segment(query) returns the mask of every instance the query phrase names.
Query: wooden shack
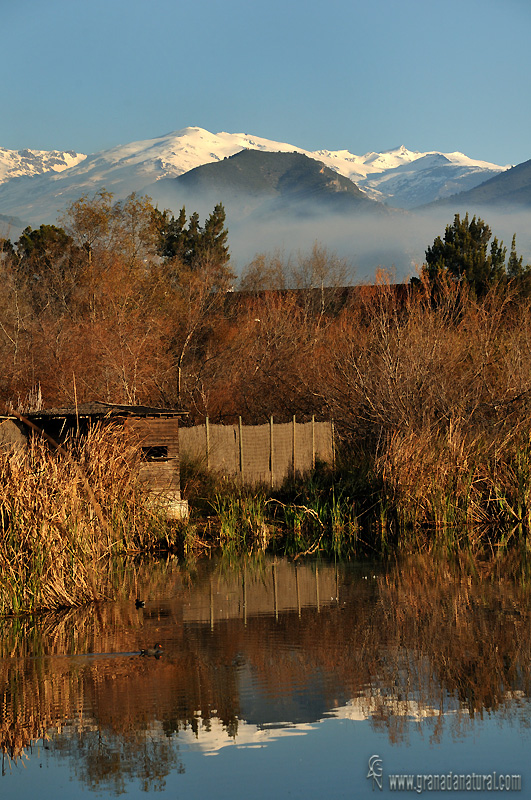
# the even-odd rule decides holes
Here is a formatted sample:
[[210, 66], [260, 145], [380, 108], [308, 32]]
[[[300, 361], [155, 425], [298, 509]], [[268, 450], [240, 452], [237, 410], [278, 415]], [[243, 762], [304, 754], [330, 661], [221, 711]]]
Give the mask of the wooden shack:
[[[188, 502], [181, 498], [180, 483], [179, 438], [179, 418], [186, 412], [135, 405], [116, 405], [97, 401], [81, 404], [75, 407], [42, 410], [24, 415], [27, 420], [60, 444], [66, 443], [74, 436], [83, 435], [95, 423], [121, 425], [142, 448], [142, 461], [140, 467], [140, 477], [153, 501], [162, 506], [169, 519], [181, 519], [188, 516]], [[20, 419], [16, 422], [20, 427]]]

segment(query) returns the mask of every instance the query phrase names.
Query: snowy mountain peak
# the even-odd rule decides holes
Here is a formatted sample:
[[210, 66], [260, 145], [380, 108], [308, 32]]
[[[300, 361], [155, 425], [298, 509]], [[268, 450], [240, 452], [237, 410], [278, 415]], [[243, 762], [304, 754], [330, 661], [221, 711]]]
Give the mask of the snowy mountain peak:
[[16, 151], [0, 148], [0, 184], [15, 177], [31, 176], [48, 172], [59, 173], [80, 163], [85, 159], [86, 155], [77, 153], [73, 151], [46, 151], [25, 149]]
[[401, 155], [403, 156], [416, 155], [416, 152], [409, 151], [407, 147], [403, 144], [398, 147], [389, 149], [388, 150], [382, 151], [381, 155], [388, 155], [386, 154], [395, 155]]
[[[299, 153], [322, 163], [340, 175], [347, 177], [372, 198], [407, 208], [478, 184], [503, 171], [506, 167], [472, 159], [459, 152], [449, 153], [411, 151], [404, 145], [380, 153], [372, 152], [359, 156], [346, 149], [310, 151], [293, 145], [246, 133], [211, 132], [198, 126], [190, 126], [150, 139], [131, 142], [86, 156], [70, 151], [8, 150], [0, 148], [0, 213], [15, 215], [35, 224], [55, 218], [59, 207], [63, 208], [84, 194], [91, 194], [104, 187], [120, 200], [132, 192], [141, 192], [161, 179], [177, 177], [199, 166], [220, 161], [246, 149], [274, 152]], [[25, 177], [23, 181], [11, 181], [15, 178]]]

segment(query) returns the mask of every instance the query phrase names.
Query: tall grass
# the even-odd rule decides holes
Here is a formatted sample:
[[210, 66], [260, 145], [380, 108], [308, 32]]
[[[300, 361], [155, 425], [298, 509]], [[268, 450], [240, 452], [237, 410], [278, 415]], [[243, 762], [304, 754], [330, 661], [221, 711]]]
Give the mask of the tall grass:
[[476, 550], [493, 544], [497, 548], [505, 548], [518, 530], [518, 539], [531, 537], [530, 515], [531, 489], [531, 448], [527, 431], [519, 425], [502, 437], [480, 435], [457, 425], [450, 425], [446, 429], [415, 431], [391, 437], [382, 453], [375, 460], [375, 468], [382, 477], [382, 494], [395, 510], [401, 522], [398, 546], [408, 545], [415, 550], [437, 546], [450, 549], [470, 547]]
[[120, 583], [120, 575], [112, 570], [112, 557], [126, 553], [151, 551], [168, 542], [167, 523], [143, 492], [137, 477], [138, 450], [115, 431], [95, 426], [80, 442], [73, 442], [66, 455], [51, 451], [45, 442], [34, 438], [29, 449], [0, 454], [0, 613], [18, 613], [38, 609], [52, 609], [112, 597]]
[[531, 449], [531, 302], [514, 294], [509, 286], [495, 287], [480, 301], [465, 286], [442, 282], [435, 294], [428, 285], [416, 291], [396, 292], [394, 286], [384, 285], [362, 297], [322, 334], [319, 346], [324, 358], [313, 378], [321, 383], [342, 444], [342, 474], [337, 474], [336, 485], [358, 502], [359, 520], [371, 545], [380, 550], [407, 550], [505, 547], [530, 535]]
[[499, 553], [514, 548], [520, 555], [531, 550], [531, 303], [495, 289], [479, 302], [463, 286], [442, 285], [436, 299], [428, 292], [398, 293], [383, 285], [318, 329], [312, 339], [312, 382], [307, 394], [320, 395], [334, 419], [339, 445], [334, 469], [320, 463], [309, 475], [290, 479], [278, 490], [234, 485], [205, 469], [204, 464], [182, 461], [181, 482], [193, 514], [190, 524], [170, 529], [143, 500], [130, 465], [137, 455], [95, 432], [77, 450], [77, 460], [51, 455], [38, 443], [28, 457], [2, 457], [0, 467], [1, 585], [12, 586], [12, 601], [0, 600], [0, 609], [74, 603], [106, 594], [97, 576], [105, 559], [113, 553], [175, 546], [177, 535], [187, 556], [218, 546], [236, 554], [269, 549], [294, 555], [319, 552], [342, 557], [402, 552]]
[[[265, 520], [276, 528], [268, 547], [293, 554], [320, 551], [340, 556], [423, 551], [497, 553], [514, 546], [520, 553], [531, 547], [531, 299], [519, 295], [511, 285], [495, 286], [479, 300], [462, 282], [442, 281], [439, 286], [395, 287], [383, 281], [380, 285], [358, 290], [342, 309], [313, 325], [311, 315], [299, 320], [298, 339], [291, 340], [289, 352], [301, 352], [292, 341], [304, 342], [304, 359], [298, 358], [299, 370], [287, 360], [282, 369], [283, 414], [309, 410], [333, 416], [339, 449], [336, 470], [318, 468], [301, 480], [287, 481], [280, 491], [266, 493]], [[251, 492], [226, 486], [213, 492], [218, 495], [220, 541], [246, 550], [250, 541], [243, 499]], [[257, 415], [271, 396], [279, 397], [274, 382], [264, 383], [266, 370], [257, 383], [261, 393], [250, 413]], [[248, 387], [241, 395], [248, 399], [257, 389]], [[254, 317], [266, 318], [255, 309]]]
[[219, 542], [222, 548], [227, 551], [240, 552], [251, 552], [256, 549], [263, 550], [267, 548], [272, 530], [268, 520], [266, 506], [266, 498], [264, 492], [259, 489], [254, 491], [247, 492], [236, 490], [232, 493], [217, 493], [212, 503], [212, 507], [219, 521]]
[[335, 469], [321, 463], [309, 474], [288, 479], [279, 490], [234, 485], [210, 475], [209, 484], [213, 497], [201, 522], [202, 504], [191, 504], [195, 540], [188, 547], [197, 551], [200, 545], [222, 549], [233, 554], [266, 550], [291, 556], [319, 553], [343, 558], [367, 556], [388, 556], [398, 553], [433, 552], [453, 557], [465, 552], [495, 556], [515, 546], [521, 553], [531, 551], [531, 442], [524, 426], [516, 426], [502, 436], [480, 435], [457, 424], [396, 433], [383, 439], [375, 453], [358, 451], [358, 458], [343, 453]]

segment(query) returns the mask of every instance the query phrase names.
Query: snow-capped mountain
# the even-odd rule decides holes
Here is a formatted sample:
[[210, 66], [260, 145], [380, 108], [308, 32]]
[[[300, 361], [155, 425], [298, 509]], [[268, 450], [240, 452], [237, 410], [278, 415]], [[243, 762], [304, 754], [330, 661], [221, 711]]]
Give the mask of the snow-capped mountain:
[[243, 133], [211, 133], [199, 127], [190, 127], [152, 139], [132, 142], [87, 156], [72, 152], [16, 151], [0, 150], [0, 213], [18, 216], [33, 225], [55, 221], [69, 204], [85, 194], [90, 195], [103, 188], [113, 193], [116, 199], [124, 198], [133, 191], [139, 192], [163, 178], [176, 177], [198, 166], [220, 161], [245, 149], [273, 152], [297, 152], [314, 159], [351, 180], [371, 198], [399, 207], [410, 208], [477, 185], [503, 171], [506, 167], [472, 159], [460, 153], [414, 152], [402, 146], [382, 153], [371, 152], [359, 157], [348, 150], [325, 150], [309, 151], [293, 145]]
[[76, 165], [85, 159], [86, 155], [77, 153], [73, 151], [47, 151], [26, 149], [17, 151], [10, 150], [0, 147], [0, 184], [16, 177], [27, 176], [32, 176], [49, 172], [59, 173]]
[[231, 231], [237, 223], [255, 230], [257, 224], [275, 224], [328, 217], [391, 214], [391, 210], [383, 204], [369, 198], [354, 182], [304, 154], [293, 152], [274, 152], [252, 149], [244, 149], [220, 162], [201, 165], [175, 178], [161, 179], [146, 188], [146, 192], [160, 208], [192, 208], [206, 216], [222, 197]]
[[418, 157], [376, 173], [369, 174], [366, 178], [358, 182], [359, 187], [366, 191], [373, 199], [378, 199], [392, 206], [410, 209], [432, 202], [475, 187], [507, 169], [483, 162], [475, 161], [459, 153], [444, 154], [435, 152], [424, 154], [410, 154]]

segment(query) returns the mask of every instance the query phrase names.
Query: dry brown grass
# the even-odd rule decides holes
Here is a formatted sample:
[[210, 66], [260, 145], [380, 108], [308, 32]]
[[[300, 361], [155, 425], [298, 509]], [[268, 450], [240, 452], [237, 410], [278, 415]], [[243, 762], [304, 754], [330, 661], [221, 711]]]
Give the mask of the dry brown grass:
[[165, 533], [164, 522], [142, 492], [137, 477], [138, 451], [117, 431], [94, 427], [85, 438], [71, 447], [66, 455], [52, 452], [44, 441], [34, 439], [29, 450], [0, 455], [0, 613], [18, 613], [38, 609], [52, 609], [113, 596], [115, 579], [111, 565], [112, 558], [120, 554], [152, 548]]
[[[468, 530], [459, 534], [465, 544], [484, 544], [485, 538], [477, 529], [497, 526], [496, 543], [506, 543], [507, 535], [501, 529], [517, 528], [517, 538], [531, 533], [531, 430], [530, 417], [531, 385], [531, 304], [528, 299], [515, 297], [506, 289], [493, 288], [480, 302], [464, 288], [448, 284], [441, 287], [436, 304], [428, 291], [404, 292], [399, 298], [392, 286], [385, 286], [349, 311], [325, 333], [320, 377], [329, 394], [330, 407], [345, 444], [353, 470], [357, 461], [370, 462], [372, 480], [379, 485], [379, 501], [387, 516], [418, 533], [422, 527], [431, 531], [465, 526]], [[433, 544], [433, 533], [415, 538], [415, 547]]]

